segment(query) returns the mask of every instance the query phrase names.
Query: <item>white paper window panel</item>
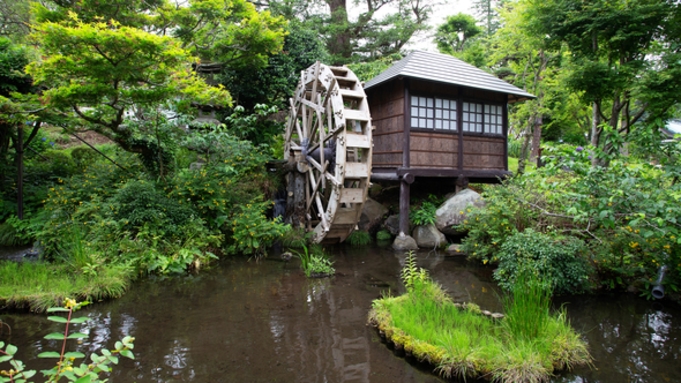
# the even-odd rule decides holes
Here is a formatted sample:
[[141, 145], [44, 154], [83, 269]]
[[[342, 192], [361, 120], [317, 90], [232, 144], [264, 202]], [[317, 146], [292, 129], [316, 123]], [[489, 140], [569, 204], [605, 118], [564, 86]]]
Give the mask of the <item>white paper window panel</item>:
[[450, 121], [443, 121], [443, 129], [447, 129], [448, 130], [454, 128], [450, 125]]
[[435, 112], [435, 118], [437, 119], [441, 119], [442, 117], [442, 110], [438, 109], [436, 109]]
[[423, 128], [427, 127], [427, 121], [429, 120], [423, 119], [419, 119], [419, 127]]
[[467, 122], [463, 122], [462, 127], [463, 131], [469, 131], [469, 123]]
[[433, 127], [433, 120], [429, 119], [427, 119], [426, 122], [426, 128], [432, 129]]
[[478, 113], [482, 113], [482, 105], [480, 104], [476, 104], [476, 110]]
[[478, 122], [482, 122], [482, 115], [478, 114], [476, 114], [475, 117], [475, 121]]
[[478, 123], [477, 125], [476, 123], [476, 132], [482, 132], [482, 124]]
[[411, 120], [411, 127], [418, 127], [418, 119], [414, 117], [412, 117]]
[[418, 97], [414, 96], [411, 96], [411, 105], [414, 106], [418, 106]]
[[426, 117], [431, 118], [433, 117], [433, 109], [426, 109]]
[[425, 117], [426, 115], [426, 109], [424, 108], [419, 108], [419, 117]]
[[463, 121], [470, 121], [469, 117], [469, 113], [465, 112], [463, 114]]
[[465, 102], [463, 104], [463, 110], [464, 112], [468, 112], [469, 110], [469, 103]]
[[443, 115], [442, 115], [444, 119], [449, 119], [450, 117], [450, 112], [448, 110], [444, 110], [446, 111], [443, 111]]
[[419, 106], [425, 106], [426, 104], [426, 98], [424, 97], [419, 97]]
[[485, 105], [484, 107], [485, 113], [490, 113], [490, 105]]
[[426, 101], [426, 105], [429, 107], [433, 107], [433, 99], [431, 98], [427, 98]]
[[[448, 109], [450, 108], [450, 100], [444, 100], [443, 103], [443, 108]], [[451, 101], [451, 104], [456, 105], [455, 101]]]
[[414, 116], [418, 116], [418, 107], [412, 106], [411, 109], [411, 115]]
[[442, 122], [444, 121], [440, 120], [435, 120], [435, 129], [442, 129]]

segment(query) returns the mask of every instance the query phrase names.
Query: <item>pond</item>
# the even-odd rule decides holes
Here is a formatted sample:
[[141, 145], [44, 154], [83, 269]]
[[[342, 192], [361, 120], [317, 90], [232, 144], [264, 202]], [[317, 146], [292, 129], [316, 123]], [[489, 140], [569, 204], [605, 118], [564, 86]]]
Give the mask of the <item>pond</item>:
[[[115, 341], [128, 334], [135, 337], [135, 361], [125, 360], [115, 367], [110, 382], [443, 382], [421, 365], [411, 363], [395, 355], [365, 323], [372, 300], [387, 292], [402, 293], [398, 275], [405, 256], [386, 248], [353, 248], [348, 246], [332, 249], [337, 275], [330, 279], [305, 279], [295, 260], [287, 263], [272, 257], [257, 263], [243, 259], [227, 259], [211, 270], [181, 278], [147, 280], [137, 283], [123, 298], [90, 306], [79, 313], [93, 319], [80, 329], [90, 337], [80, 344], [70, 345], [86, 354], [104, 347], [112, 348]], [[652, 302], [628, 295], [562, 298], [556, 305], [565, 303], [572, 325], [585, 336], [595, 360], [595, 369], [582, 368], [556, 376], [554, 382], [681, 382], [681, 307], [669, 302]], [[474, 266], [462, 260], [425, 251], [419, 253], [419, 263], [459, 301], [470, 300], [491, 311], [500, 311], [497, 288], [491, 280], [492, 269]], [[1, 326], [0, 339], [19, 346], [19, 357], [33, 369], [47, 368], [49, 364], [34, 358], [39, 352], [58, 349], [58, 342], [41, 339], [44, 335], [63, 328], [46, 320], [45, 316], [3, 312], [0, 317], [11, 329]]]

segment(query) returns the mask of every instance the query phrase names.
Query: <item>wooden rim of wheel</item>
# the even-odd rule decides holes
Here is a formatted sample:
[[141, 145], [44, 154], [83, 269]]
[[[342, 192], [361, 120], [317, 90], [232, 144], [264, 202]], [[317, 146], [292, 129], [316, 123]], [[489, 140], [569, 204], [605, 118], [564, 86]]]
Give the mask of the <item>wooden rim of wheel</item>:
[[356, 227], [361, 215], [363, 205], [367, 198], [371, 168], [372, 144], [372, 129], [368, 103], [361, 82], [349, 68], [328, 66], [318, 62], [301, 73], [301, 78], [294, 95], [290, 100], [290, 112], [286, 128], [284, 157], [298, 162], [298, 171], [305, 172], [306, 230], [314, 232], [313, 241], [318, 243], [342, 242]]

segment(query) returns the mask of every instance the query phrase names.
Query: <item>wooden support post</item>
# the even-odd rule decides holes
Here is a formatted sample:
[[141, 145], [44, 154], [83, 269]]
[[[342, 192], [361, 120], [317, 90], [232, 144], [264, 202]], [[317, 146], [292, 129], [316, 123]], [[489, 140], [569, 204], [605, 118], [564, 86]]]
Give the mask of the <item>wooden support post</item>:
[[409, 220], [410, 198], [410, 184], [403, 179], [400, 183], [400, 204], [399, 223], [399, 227], [400, 235], [410, 235], [409, 230]]

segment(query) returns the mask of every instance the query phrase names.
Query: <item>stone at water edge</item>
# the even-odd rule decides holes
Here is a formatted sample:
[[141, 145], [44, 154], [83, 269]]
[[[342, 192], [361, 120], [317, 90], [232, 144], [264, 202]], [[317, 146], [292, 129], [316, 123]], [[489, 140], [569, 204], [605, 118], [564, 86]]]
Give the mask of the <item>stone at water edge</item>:
[[392, 246], [394, 250], [400, 251], [417, 250], [418, 246], [416, 242], [412, 237], [407, 235], [401, 234], [396, 237], [394, 241]]
[[479, 207], [484, 206], [484, 202], [478, 193], [470, 189], [464, 189], [443, 203], [436, 211], [436, 226], [438, 230], [447, 235], [465, 234], [453, 228], [453, 226], [461, 224], [467, 217], [467, 210], [471, 205]]
[[462, 245], [460, 244], [450, 244], [446, 250], [447, 254], [452, 255], [466, 255], [465, 253], [462, 249]]
[[446, 239], [445, 235], [438, 230], [434, 225], [430, 224], [431, 225], [418, 226], [413, 230], [412, 235], [418, 247], [423, 248], [438, 248], [446, 243]]
[[376, 231], [381, 223], [384, 216], [388, 213], [388, 209], [381, 204], [368, 197], [363, 206], [362, 211], [358, 225], [359, 229], [370, 233]]

